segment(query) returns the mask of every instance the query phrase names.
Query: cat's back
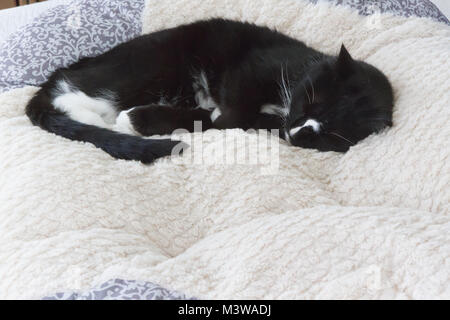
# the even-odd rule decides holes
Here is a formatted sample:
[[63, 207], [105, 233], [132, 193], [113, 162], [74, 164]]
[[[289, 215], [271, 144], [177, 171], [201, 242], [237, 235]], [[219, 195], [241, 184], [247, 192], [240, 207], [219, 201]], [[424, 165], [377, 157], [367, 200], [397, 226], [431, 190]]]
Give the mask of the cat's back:
[[[257, 50], [280, 47], [289, 47], [306, 48], [304, 43], [264, 26], [260, 26], [250, 23], [218, 18], [197, 21], [192, 23], [158, 31], [138, 37], [125, 43], [120, 44], [109, 51], [97, 57], [95, 63], [104, 62], [110, 65], [123, 60], [137, 61], [146, 60], [156, 53], [168, 56], [174, 55], [187, 56], [195, 56], [199, 58], [213, 57], [217, 59], [243, 55], [253, 50]], [[92, 58], [86, 58], [71, 66], [72, 70], [90, 66]]]
[[153, 41], [159, 43], [166, 43], [168, 51], [177, 52], [185, 57], [189, 55], [206, 64], [212, 63], [217, 66], [227, 64], [231, 66], [240, 61], [251, 53], [256, 51], [259, 52], [276, 48], [290, 48], [303, 49], [307, 47], [304, 44], [277, 31], [264, 26], [259, 26], [251, 23], [241, 22], [218, 18], [203, 20], [169, 29], [164, 30], [148, 35], [145, 41]]
[[246, 22], [241, 22], [219, 18], [198, 21], [191, 24], [180, 27], [180, 30], [189, 30], [188, 33], [192, 33], [194, 37], [198, 37], [200, 41], [210, 41], [224, 46], [229, 45], [238, 45], [242, 47], [264, 47], [287, 44], [299, 44], [302, 43], [285, 35], [277, 31], [264, 26], [260, 26]]

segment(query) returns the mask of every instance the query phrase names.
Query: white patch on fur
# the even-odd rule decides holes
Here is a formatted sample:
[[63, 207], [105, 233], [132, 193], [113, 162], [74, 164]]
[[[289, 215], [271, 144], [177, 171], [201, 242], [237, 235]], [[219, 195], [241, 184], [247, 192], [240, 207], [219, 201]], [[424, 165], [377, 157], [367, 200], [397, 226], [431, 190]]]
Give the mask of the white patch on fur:
[[108, 128], [114, 123], [117, 115], [113, 95], [110, 91], [104, 91], [100, 94], [104, 97], [98, 97], [94, 98], [87, 95], [71, 85], [66, 80], [60, 80], [54, 92], [54, 98], [52, 102], [55, 108], [68, 114], [71, 119], [87, 124], [101, 127]]
[[213, 111], [210, 116], [212, 122], [214, 122], [221, 116], [221, 112], [219, 108], [217, 106]]
[[321, 124], [317, 121], [313, 119], [308, 119], [303, 125], [298, 127], [292, 128], [289, 132], [290, 136], [294, 136], [297, 133], [302, 129], [306, 127], [311, 127], [317, 134], [320, 130], [320, 128]]
[[260, 113], [265, 114], [275, 115], [283, 117], [287, 116], [287, 115], [289, 111], [286, 107], [283, 107], [279, 105], [271, 104], [266, 104], [262, 106], [260, 110]]
[[158, 100], [158, 105], [163, 106], [170, 106], [170, 102], [169, 101], [166, 97], [162, 96], [161, 95], [159, 102]]
[[289, 145], [292, 145], [289, 133], [287, 130], [284, 131], [285, 139]]
[[209, 85], [205, 72], [201, 71], [198, 76], [194, 76], [194, 81], [193, 86], [195, 93], [195, 99], [197, 104], [199, 108], [210, 111], [215, 110], [218, 106], [217, 104], [211, 96], [210, 92]]
[[265, 114], [278, 115], [278, 109], [281, 108], [277, 105], [271, 104], [266, 104], [261, 107], [260, 112], [261, 113]]
[[131, 109], [120, 112], [116, 120], [116, 122], [114, 126], [113, 125], [113, 130], [121, 133], [133, 135], [141, 135], [136, 131], [135, 131], [134, 127], [131, 122], [131, 120], [128, 114], [130, 112], [136, 108], [131, 108]]

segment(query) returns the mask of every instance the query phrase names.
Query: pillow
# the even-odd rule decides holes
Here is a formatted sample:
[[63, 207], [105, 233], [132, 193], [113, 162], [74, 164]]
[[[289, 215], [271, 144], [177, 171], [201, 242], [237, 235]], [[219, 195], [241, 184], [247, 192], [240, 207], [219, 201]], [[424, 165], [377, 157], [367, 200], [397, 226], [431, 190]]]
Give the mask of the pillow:
[[408, 17], [412, 16], [423, 17], [427, 17], [450, 25], [450, 23], [446, 16], [429, 0], [382, 0], [384, 1], [376, 0], [308, 0], [314, 3], [322, 1], [332, 2], [337, 5], [346, 5], [358, 10], [361, 15], [372, 15], [372, 14], [388, 12], [397, 15]]
[[60, 292], [43, 298], [43, 300], [193, 300], [196, 298], [191, 298], [179, 292], [166, 289], [150, 282], [130, 280], [112, 279], [94, 288], [84, 292]]
[[51, 9], [37, 18], [31, 23], [23, 27], [16, 32], [7, 40], [0, 45], [0, 92], [28, 85], [38, 85], [45, 81], [52, 72], [61, 67], [66, 66], [84, 57], [98, 55], [119, 44], [135, 37], [141, 33], [141, 21], [140, 16], [144, 4], [144, 0], [74, 0], [65, 5], [61, 5]]

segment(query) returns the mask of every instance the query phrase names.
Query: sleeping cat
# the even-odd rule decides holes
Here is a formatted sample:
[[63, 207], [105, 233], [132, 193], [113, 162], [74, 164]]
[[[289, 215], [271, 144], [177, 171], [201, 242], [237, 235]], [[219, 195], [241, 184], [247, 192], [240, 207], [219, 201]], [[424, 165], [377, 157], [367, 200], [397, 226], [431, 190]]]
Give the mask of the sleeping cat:
[[344, 152], [351, 146], [370, 135], [392, 125], [393, 94], [389, 81], [378, 69], [366, 63], [354, 60], [343, 45], [338, 56], [330, 56], [308, 47], [303, 43], [268, 28], [222, 19], [211, 19], [160, 31], [134, 39], [96, 57], [83, 59], [73, 65], [55, 71], [27, 105], [26, 112], [32, 123], [48, 131], [73, 140], [89, 142], [102, 149], [115, 158], [141, 161], [147, 163], [168, 155], [179, 142], [168, 139], [144, 139], [140, 136], [172, 133], [175, 129], [182, 128], [193, 131], [195, 121], [202, 121], [202, 128], [279, 129], [280, 137], [295, 146], [320, 150]]

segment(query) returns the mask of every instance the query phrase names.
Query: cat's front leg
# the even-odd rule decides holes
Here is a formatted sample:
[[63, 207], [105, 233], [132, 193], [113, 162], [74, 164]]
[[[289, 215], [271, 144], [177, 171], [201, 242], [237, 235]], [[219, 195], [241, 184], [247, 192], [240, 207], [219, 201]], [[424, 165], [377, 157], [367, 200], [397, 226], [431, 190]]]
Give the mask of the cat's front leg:
[[283, 118], [277, 115], [267, 114], [262, 113], [256, 114], [245, 114], [239, 113], [233, 110], [227, 110], [228, 112], [221, 113], [220, 111], [214, 110], [211, 115], [213, 122], [213, 127], [220, 129], [225, 129], [240, 128], [245, 130], [250, 129], [264, 129], [268, 130], [279, 129], [283, 128], [284, 121]]
[[171, 134], [175, 129], [184, 129], [190, 132], [194, 132], [194, 121], [202, 121], [202, 130], [206, 130], [212, 127], [209, 111], [201, 109], [192, 109], [168, 106], [166, 105], [147, 105], [135, 107], [120, 113], [116, 120], [116, 123], [114, 127], [115, 131], [130, 134], [146, 136]]

